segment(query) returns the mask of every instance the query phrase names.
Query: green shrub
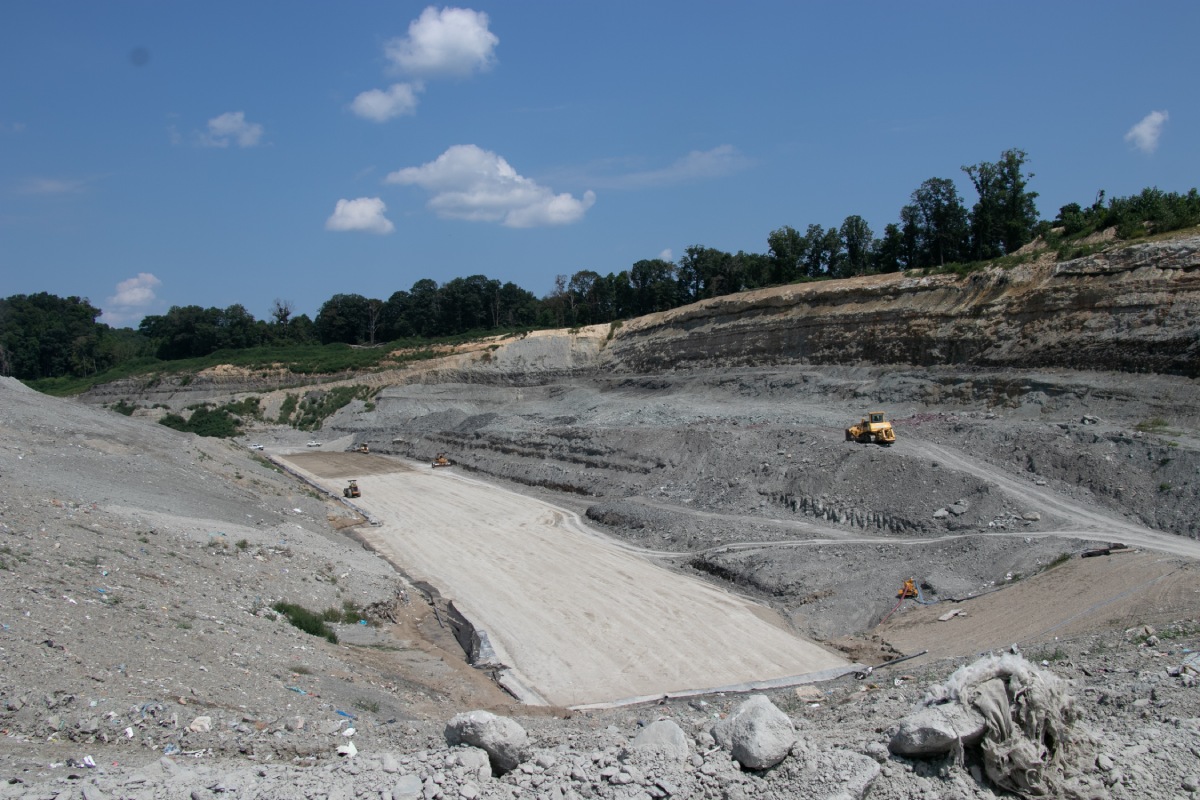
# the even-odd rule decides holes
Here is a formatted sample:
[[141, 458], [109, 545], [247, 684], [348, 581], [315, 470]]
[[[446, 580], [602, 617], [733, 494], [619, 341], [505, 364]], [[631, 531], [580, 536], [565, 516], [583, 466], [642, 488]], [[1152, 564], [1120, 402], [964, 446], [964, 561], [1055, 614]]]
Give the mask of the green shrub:
[[285, 616], [293, 626], [311, 635], [322, 637], [333, 644], [338, 644], [338, 639], [335, 632], [329, 628], [322, 616], [298, 605], [281, 601], [272, 605], [275, 611]]
[[133, 412], [138, 408], [135, 404], [130, 403], [124, 399], [121, 399], [109, 406], [111, 410], [126, 416], [132, 416]]
[[299, 400], [297, 396], [293, 394], [288, 394], [282, 402], [277, 420], [278, 424], [288, 424], [294, 411], [296, 410]]
[[180, 415], [172, 413], [166, 415], [158, 422], [168, 427], [185, 432], [189, 432], [206, 437], [229, 438], [240, 434], [240, 429], [235, 419], [223, 408], [217, 409], [201, 406], [194, 410], [189, 418], [185, 419]]

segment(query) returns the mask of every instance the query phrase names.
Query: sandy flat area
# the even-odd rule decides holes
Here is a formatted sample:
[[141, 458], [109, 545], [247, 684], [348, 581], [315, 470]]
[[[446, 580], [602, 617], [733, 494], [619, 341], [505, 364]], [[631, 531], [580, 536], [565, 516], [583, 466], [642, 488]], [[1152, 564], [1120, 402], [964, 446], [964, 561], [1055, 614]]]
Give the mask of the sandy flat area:
[[549, 704], [575, 706], [768, 681], [804, 680], [805, 676], [846, 668], [847, 660], [786, 630], [771, 610], [697, 580], [667, 570], [621, 548], [584, 526], [575, 513], [471, 478], [454, 469], [434, 469], [384, 457], [339, 453], [296, 453], [285, 460], [316, 483], [338, 493], [349, 478], [357, 478], [363, 494], [356, 504], [382, 523], [359, 531], [375, 549], [415, 579], [428, 580], [450, 599], [475, 626], [486, 631], [500, 658]]

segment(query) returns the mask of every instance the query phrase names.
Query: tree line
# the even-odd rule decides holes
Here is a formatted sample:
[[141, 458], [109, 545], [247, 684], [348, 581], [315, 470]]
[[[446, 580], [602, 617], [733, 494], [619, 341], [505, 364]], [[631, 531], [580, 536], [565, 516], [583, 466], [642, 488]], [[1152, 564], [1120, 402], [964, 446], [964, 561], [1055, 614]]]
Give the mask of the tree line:
[[66, 376], [87, 377], [137, 359], [173, 360], [208, 356], [222, 350], [307, 344], [371, 345], [410, 338], [431, 339], [474, 333], [608, 323], [745, 290], [805, 281], [983, 262], [1011, 255], [1039, 235], [1052, 246], [1112, 227], [1122, 239], [1200, 224], [1200, 196], [1195, 188], [1183, 195], [1148, 188], [1131, 197], [1107, 199], [1102, 191], [1089, 206], [1072, 203], [1062, 207], [1054, 221], [1039, 221], [1024, 150], [1005, 150], [998, 161], [962, 167], [977, 195], [969, 209], [950, 178], [929, 178], [913, 191], [894, 223], [887, 224], [878, 238], [859, 214], [830, 227], [810, 223], [803, 231], [786, 225], [768, 233], [766, 253], [728, 252], [700, 245], [689, 246], [677, 260], [645, 259], [622, 271], [603, 275], [588, 269], [557, 276], [553, 290], [542, 299], [516, 285], [477, 275], [439, 283], [426, 277], [384, 299], [339, 293], [323, 303], [315, 318], [294, 314], [290, 302], [276, 299], [267, 320], [257, 320], [240, 304], [223, 309], [181, 305], [143, 319], [136, 329], [115, 329], [96, 321], [102, 312], [84, 298], [37, 294], [0, 298], [0, 374], [31, 380]]

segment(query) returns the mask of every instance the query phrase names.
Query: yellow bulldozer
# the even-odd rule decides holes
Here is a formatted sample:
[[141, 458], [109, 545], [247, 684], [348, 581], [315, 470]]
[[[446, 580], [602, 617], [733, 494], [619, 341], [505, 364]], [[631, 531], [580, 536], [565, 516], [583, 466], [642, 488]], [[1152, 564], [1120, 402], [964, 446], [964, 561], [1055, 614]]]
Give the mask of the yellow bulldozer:
[[861, 443], [875, 443], [885, 446], [889, 446], [895, 442], [895, 435], [891, 423], [885, 419], [884, 411], [872, 411], [858, 423], [846, 429], [846, 441], [853, 441]]
[[448, 458], [444, 452], [438, 453], [432, 462], [432, 467], [436, 468], [441, 467], [448, 467], [452, 466], [452, 462]]
[[348, 486], [343, 489], [343, 495], [347, 498], [360, 498], [361, 493], [356, 480], [350, 480]]

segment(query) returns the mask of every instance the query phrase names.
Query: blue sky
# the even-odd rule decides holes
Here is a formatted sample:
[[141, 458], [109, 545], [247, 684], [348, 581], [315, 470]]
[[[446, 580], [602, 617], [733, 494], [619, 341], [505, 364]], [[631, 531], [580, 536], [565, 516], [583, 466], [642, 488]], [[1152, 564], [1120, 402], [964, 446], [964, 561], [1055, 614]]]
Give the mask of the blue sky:
[[1183, 192], [1200, 183], [1200, 56], [1194, 45], [1200, 2], [847, 2], [843, 3], [512, 0], [449, 6], [402, 2], [7, 0], [0, 5], [0, 296], [38, 292], [88, 297], [112, 325], [133, 325], [174, 305], [243, 306], [264, 319], [276, 298], [311, 316], [336, 292], [385, 298], [425, 277], [439, 282], [480, 273], [546, 295], [558, 274], [619, 272], [642, 258], [677, 258], [691, 245], [764, 253], [773, 228], [839, 225], [848, 214], [862, 215], [878, 236], [924, 179], [953, 178], [969, 207], [975, 196], [960, 166], [997, 160], [1008, 147], [1025, 149], [1042, 218], [1053, 218], [1062, 204], [1137, 192], [1148, 186]]

